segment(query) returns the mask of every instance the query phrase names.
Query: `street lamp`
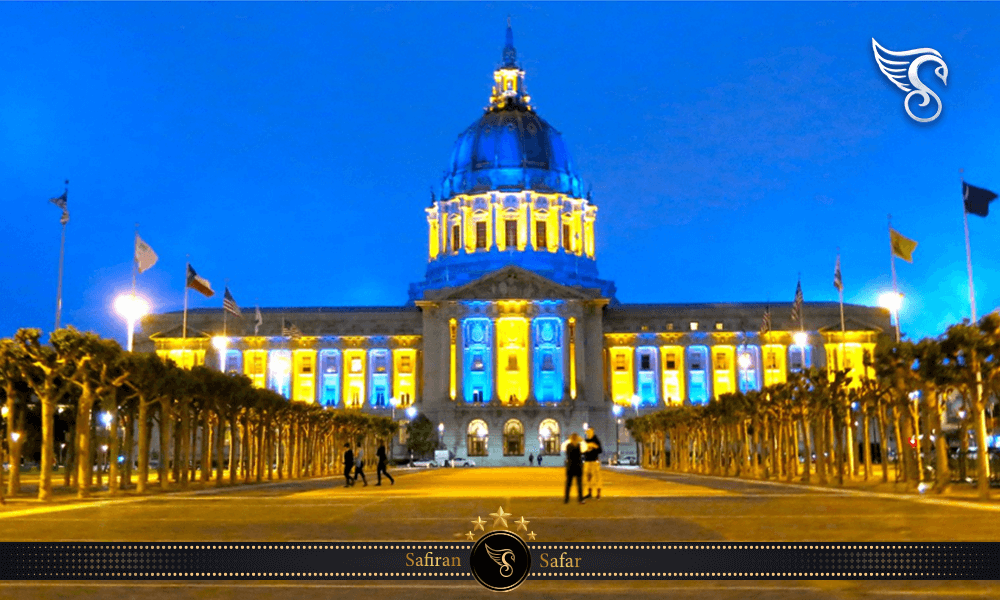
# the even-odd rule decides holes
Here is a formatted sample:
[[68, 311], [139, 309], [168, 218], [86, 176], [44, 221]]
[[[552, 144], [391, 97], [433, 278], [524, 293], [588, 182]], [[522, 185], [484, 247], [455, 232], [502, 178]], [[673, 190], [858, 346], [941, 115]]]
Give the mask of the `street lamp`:
[[390, 404], [392, 408], [392, 418], [395, 422], [395, 412], [401, 401], [396, 397], [394, 396], [390, 398]]
[[631, 397], [631, 404], [635, 411], [638, 417], [638, 409], [641, 402], [641, 397], [636, 394]]
[[110, 412], [102, 412], [100, 415], [100, 419], [105, 428], [110, 428], [113, 418]]
[[417, 415], [417, 410], [415, 407], [411, 406], [406, 409], [406, 415], [408, 419], [413, 420]]
[[228, 343], [228, 338], [224, 336], [216, 336], [212, 338], [212, 345], [217, 351], [219, 358], [219, 372], [225, 372], [226, 358], [226, 351]]
[[622, 422], [620, 417], [623, 411], [621, 405], [615, 404], [612, 409], [612, 413], [616, 419], [616, 451], [615, 455], [616, 461], [620, 460], [620, 426]]
[[128, 329], [128, 339], [127, 350], [131, 352], [133, 349], [134, 330], [136, 322], [143, 316], [149, 313], [150, 307], [148, 302], [143, 298], [134, 294], [122, 294], [117, 297], [114, 304], [116, 312], [126, 320]]
[[893, 316], [895, 321], [896, 343], [900, 341], [899, 311], [902, 303], [903, 294], [894, 291], [881, 293], [878, 300], [880, 306], [889, 310]]
[[438, 427], [439, 437], [439, 446], [443, 447], [444, 446], [443, 441], [443, 435], [445, 427], [444, 423], [442, 422], [443, 423], [439, 423]]

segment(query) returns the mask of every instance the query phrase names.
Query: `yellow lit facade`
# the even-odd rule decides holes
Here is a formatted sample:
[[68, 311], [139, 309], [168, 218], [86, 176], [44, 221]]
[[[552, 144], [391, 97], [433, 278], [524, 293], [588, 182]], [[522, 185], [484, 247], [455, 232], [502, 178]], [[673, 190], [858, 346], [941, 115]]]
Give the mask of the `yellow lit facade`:
[[763, 361], [764, 385], [767, 386], [784, 383], [787, 379], [786, 375], [787, 363], [787, 347], [779, 344], [767, 344], [762, 347]]
[[366, 385], [366, 352], [362, 349], [350, 349], [343, 352], [344, 360], [344, 394], [343, 398], [344, 406], [348, 408], [359, 408], [364, 404]]
[[712, 357], [713, 379], [713, 396], [717, 398], [723, 394], [736, 392], [736, 368], [734, 347], [726, 345], [718, 345], [711, 348]]
[[672, 345], [660, 347], [661, 352], [663, 397], [665, 405], [679, 405], [684, 403], [684, 347]]
[[301, 349], [293, 351], [293, 400], [308, 403], [316, 403], [316, 350]]
[[244, 374], [248, 376], [255, 387], [262, 388], [266, 388], [267, 358], [267, 350], [246, 350], [244, 353]]
[[611, 394], [612, 398], [615, 403], [627, 406], [631, 403], [635, 388], [634, 383], [633, 360], [634, 348], [617, 346], [609, 349]]
[[204, 364], [206, 351], [204, 350], [188, 350], [172, 349], [174, 350], [160, 351], [156, 353], [163, 358], [171, 360], [180, 368], [188, 369]]
[[497, 320], [498, 361], [497, 366], [497, 392], [501, 403], [515, 405], [523, 403], [529, 396], [529, 376], [530, 368], [528, 362], [528, 323], [526, 319], [521, 317], [502, 317]]
[[405, 408], [413, 404], [417, 397], [416, 385], [417, 359], [417, 351], [411, 347], [393, 350], [393, 388], [394, 396], [399, 402], [399, 407]]

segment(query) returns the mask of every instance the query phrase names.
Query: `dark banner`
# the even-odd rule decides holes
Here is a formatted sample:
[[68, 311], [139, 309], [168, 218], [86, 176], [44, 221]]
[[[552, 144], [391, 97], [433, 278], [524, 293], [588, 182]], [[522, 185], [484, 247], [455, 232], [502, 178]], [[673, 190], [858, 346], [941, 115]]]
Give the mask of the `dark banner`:
[[0, 580], [35, 580], [126, 579], [131, 580], [208, 579], [451, 580], [494, 578], [501, 582], [537, 579], [645, 580], [681, 579], [1000, 579], [1000, 543], [894, 543], [854, 544], [806, 543], [522, 543], [513, 536], [494, 536], [479, 542], [433, 543], [415, 542], [237, 543], [0, 543]]

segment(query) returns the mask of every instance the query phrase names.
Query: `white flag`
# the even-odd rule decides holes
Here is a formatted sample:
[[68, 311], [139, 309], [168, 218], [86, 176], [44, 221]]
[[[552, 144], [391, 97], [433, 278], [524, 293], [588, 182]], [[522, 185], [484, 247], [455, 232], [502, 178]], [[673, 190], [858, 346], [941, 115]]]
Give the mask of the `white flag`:
[[259, 329], [263, 322], [262, 315], [258, 305], [255, 311], [255, 331], [254, 336], [258, 335]]
[[151, 247], [142, 240], [137, 233], [135, 241], [135, 255], [134, 259], [138, 266], [138, 272], [141, 273], [152, 267], [157, 262], [158, 257]]

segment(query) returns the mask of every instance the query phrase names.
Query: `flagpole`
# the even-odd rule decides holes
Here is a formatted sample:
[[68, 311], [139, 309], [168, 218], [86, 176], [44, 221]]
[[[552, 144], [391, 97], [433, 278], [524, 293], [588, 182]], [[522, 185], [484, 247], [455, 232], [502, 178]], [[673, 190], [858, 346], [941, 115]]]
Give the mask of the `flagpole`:
[[837, 249], [837, 261], [838, 271], [840, 274], [840, 284], [838, 287], [840, 311], [841, 333], [841, 363], [840, 368], [846, 368], [846, 332], [844, 312], [844, 302], [843, 285], [842, 272], [840, 269], [840, 259], [839, 246]]
[[[54, 329], [59, 329], [61, 317], [62, 295], [64, 264], [66, 229], [68, 222], [68, 211], [63, 207], [63, 215], [61, 218], [61, 237], [60, 252], [58, 272], [57, 297], [57, 303]], [[64, 196], [68, 197], [68, 180], [65, 180], [66, 187], [64, 191]]]
[[[967, 266], [970, 304], [971, 310], [971, 320], [974, 326], [977, 322], [977, 314], [975, 298], [973, 272], [971, 257], [971, 250], [970, 237], [968, 223], [968, 212], [965, 208], [964, 199], [963, 197], [963, 216], [965, 239], [965, 244], [967, 255]], [[964, 178], [962, 178], [963, 188], [964, 190]]]
[[891, 213], [888, 216], [888, 223], [890, 246], [890, 258], [893, 292], [895, 296], [895, 301], [893, 305], [893, 311], [895, 319], [895, 324], [896, 342], [899, 343], [901, 338], [900, 331], [898, 304], [899, 304], [899, 295], [897, 285], [897, 279], [895, 267], [895, 254], [892, 245]]
[[[799, 307], [800, 330], [805, 335], [804, 320], [804, 300]], [[806, 360], [805, 345], [804, 343], [800, 346], [802, 363], [802, 371], [806, 371]], [[798, 286], [801, 290], [801, 272], [798, 275]]]
[[183, 316], [182, 339], [186, 339], [187, 327], [188, 297], [188, 293], [189, 287], [187, 281], [188, 274], [190, 267], [190, 263], [186, 261], [186, 267], [184, 279], [184, 309]]
[[135, 223], [135, 234], [133, 254], [132, 284], [132, 296], [135, 297], [136, 295], [137, 280], [138, 258], [137, 250], [139, 237], [138, 233], [139, 227], [139, 223]]

